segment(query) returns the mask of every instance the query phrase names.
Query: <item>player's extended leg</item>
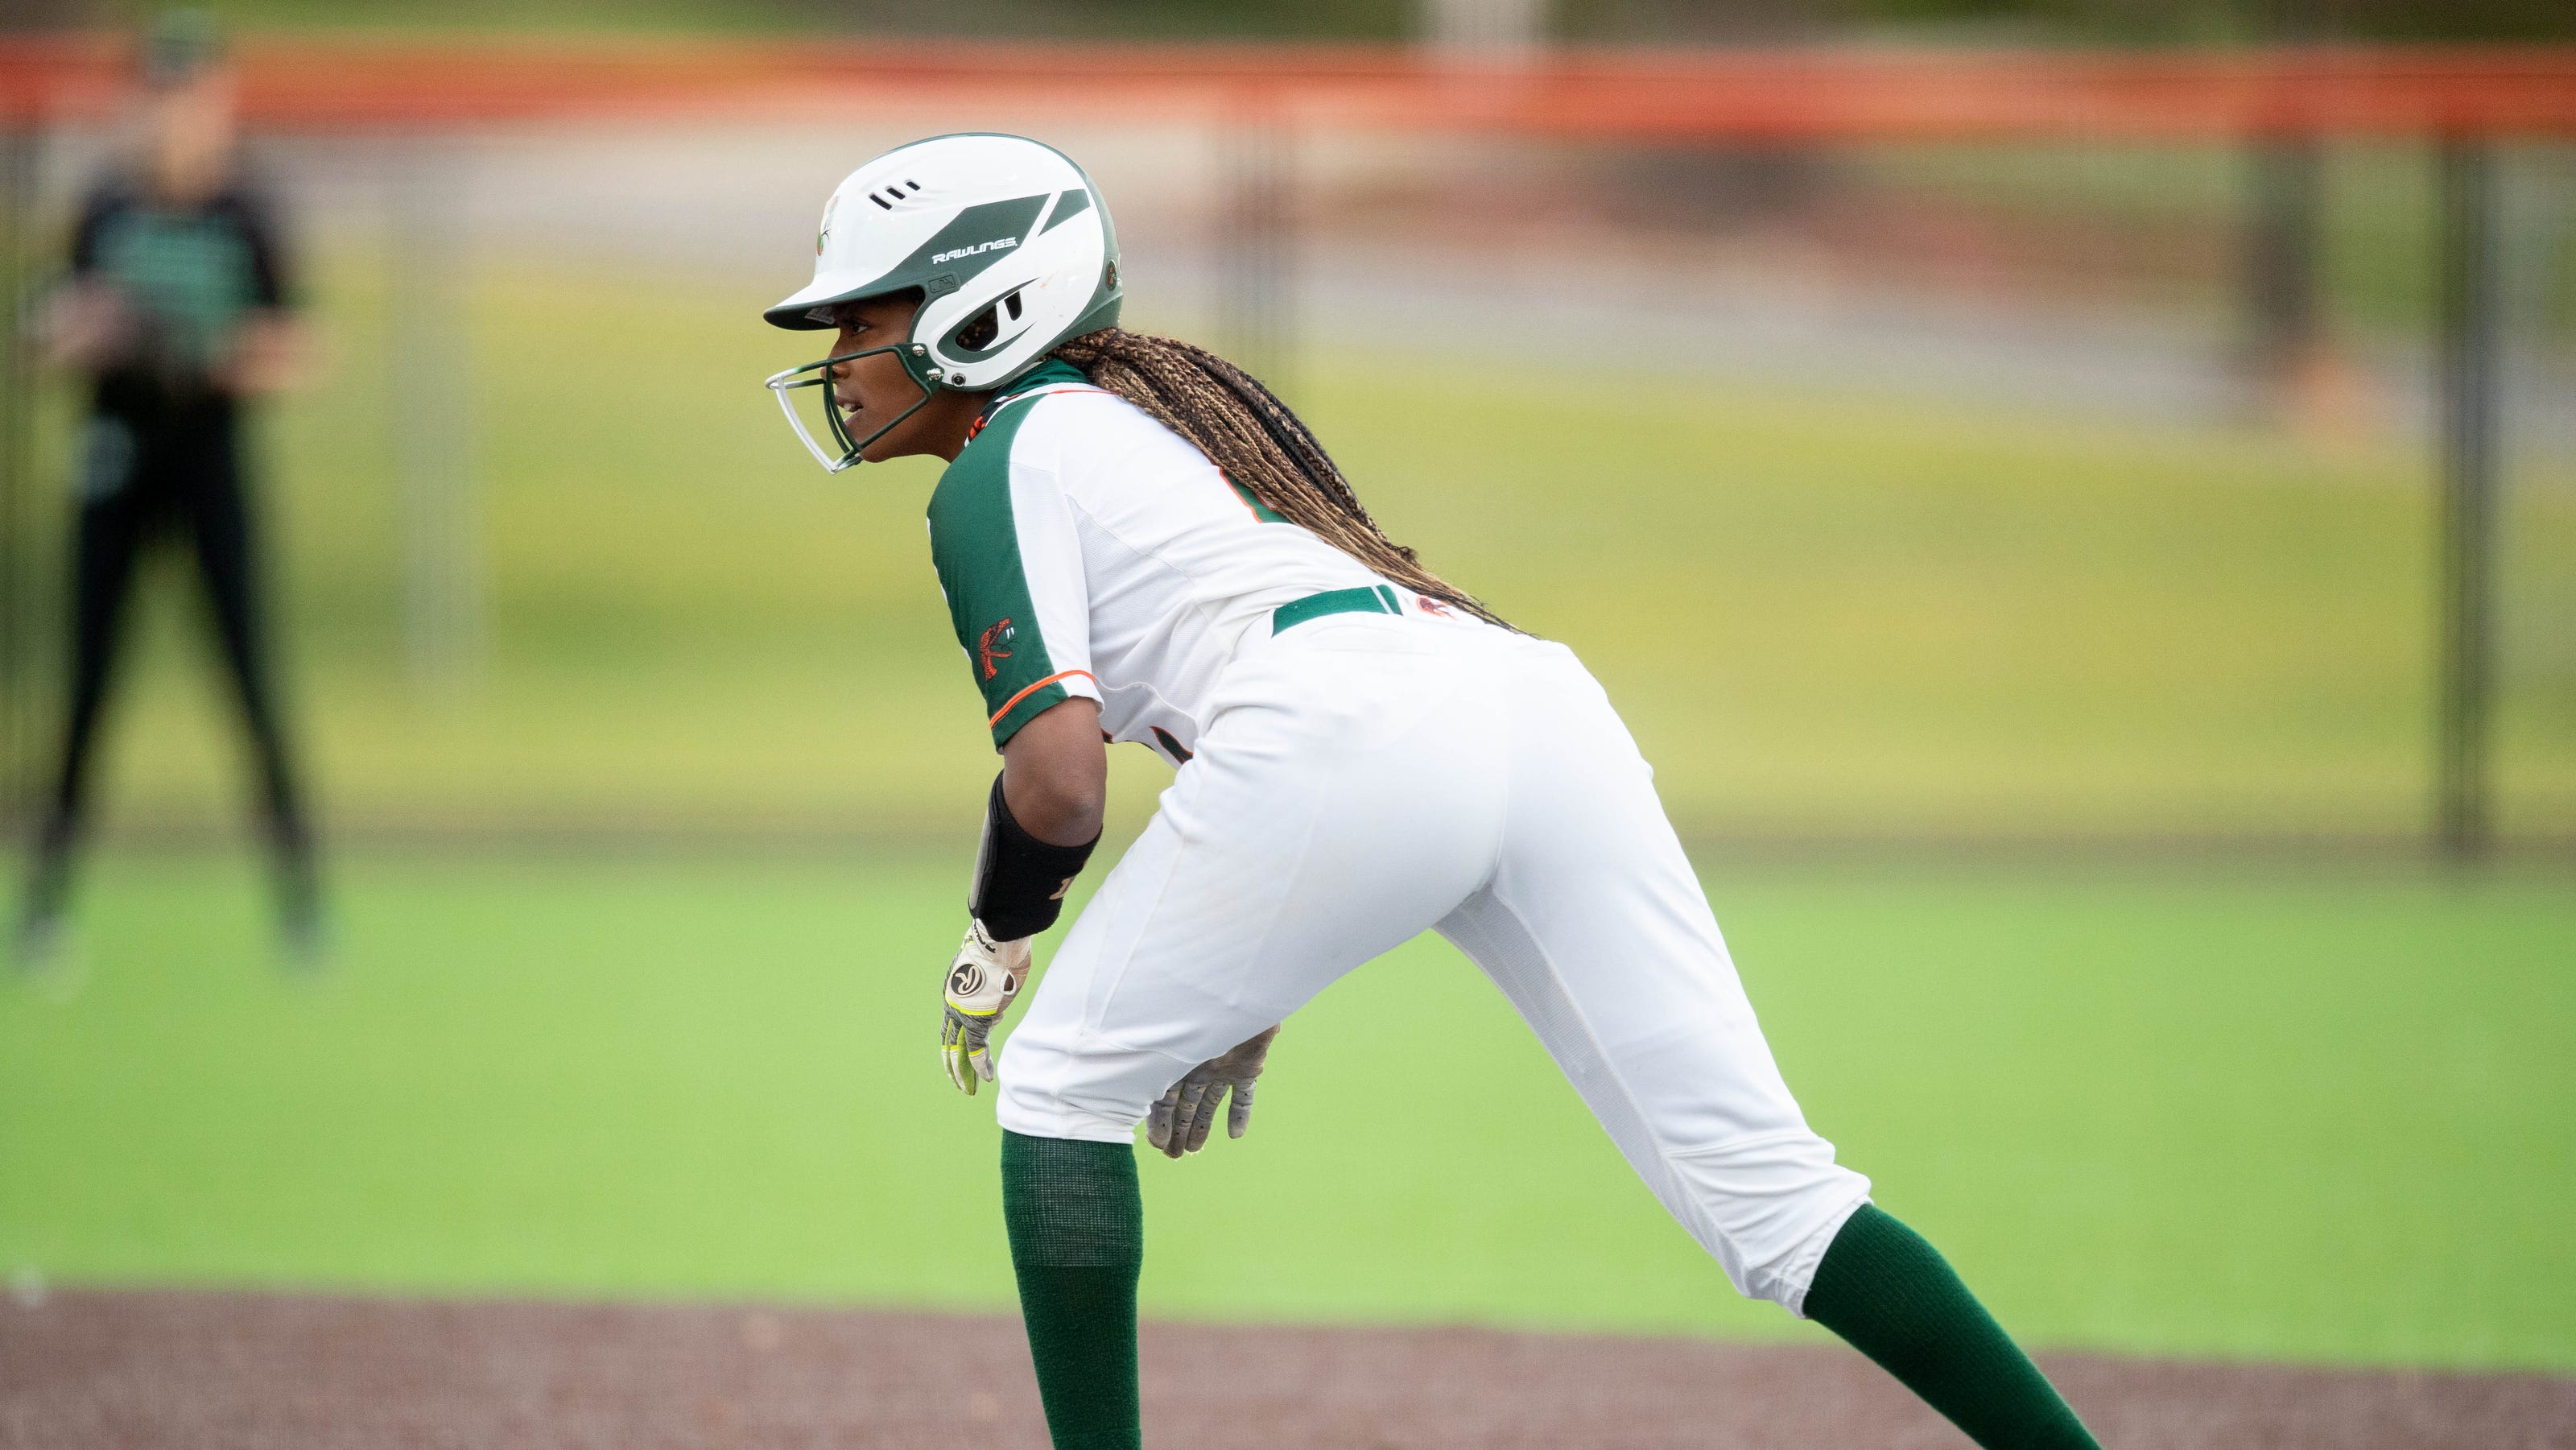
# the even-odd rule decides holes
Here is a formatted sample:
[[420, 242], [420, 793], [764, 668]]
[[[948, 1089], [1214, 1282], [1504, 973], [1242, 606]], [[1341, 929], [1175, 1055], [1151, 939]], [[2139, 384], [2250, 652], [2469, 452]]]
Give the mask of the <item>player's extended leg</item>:
[[61, 746], [47, 812], [37, 840], [19, 926], [21, 948], [31, 959], [45, 952], [56, 932], [70, 884], [72, 855], [85, 822], [97, 734], [114, 675], [125, 614], [139, 556], [153, 523], [153, 499], [135, 476], [136, 450], [132, 433], [123, 424], [103, 418], [93, 424], [82, 462], [81, 502], [73, 534], [71, 633], [72, 675]]
[[188, 442], [185, 487], [194, 546], [212, 622], [235, 691], [256, 771], [263, 821], [277, 872], [281, 922], [294, 945], [308, 948], [317, 925], [318, 895], [310, 830], [303, 811], [272, 680], [259, 589], [255, 534], [239, 472], [238, 442], [228, 417], [210, 423]]
[[1134, 1291], [1142, 1259], [1142, 1213], [1131, 1140], [1149, 1106], [1189, 1069], [1284, 1019], [1342, 973], [1422, 932], [1483, 880], [1499, 837], [1502, 751], [1489, 714], [1459, 707], [1472, 673], [1418, 645], [1401, 620], [1353, 615], [1369, 625], [1307, 624], [1228, 676], [1226, 702], [1141, 837], [1116, 865], [1047, 966], [998, 1064], [1005, 1215], [1037, 1377], [1057, 1450], [1132, 1450], [1138, 1443]]
[[1778, 1071], [1697, 881], [1652, 789], [1651, 773], [1598, 687], [1562, 647], [1532, 643], [1520, 648], [1510, 819], [1493, 881], [1440, 926], [1502, 987], [1648, 1185], [1748, 1296], [1770, 1299], [1835, 1329], [1986, 1447], [2092, 1447], [2080, 1421], [1926, 1242], [1868, 1203], [1869, 1181], [1835, 1163], [1832, 1146], [1809, 1129]]

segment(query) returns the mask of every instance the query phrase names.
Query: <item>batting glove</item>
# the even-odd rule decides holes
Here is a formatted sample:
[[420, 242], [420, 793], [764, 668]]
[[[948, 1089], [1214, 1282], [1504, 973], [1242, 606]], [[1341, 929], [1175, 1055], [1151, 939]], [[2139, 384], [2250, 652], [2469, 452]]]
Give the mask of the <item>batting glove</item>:
[[1031, 965], [1029, 938], [996, 943], [979, 921], [973, 921], [947, 975], [941, 1045], [942, 1063], [953, 1085], [971, 1097], [978, 1091], [978, 1082], [995, 1080], [987, 1043], [993, 1026], [1014, 999]]
[[1240, 1139], [1246, 1133], [1257, 1081], [1265, 1065], [1267, 1053], [1280, 1028], [1273, 1026], [1224, 1054], [1191, 1070], [1150, 1108], [1147, 1120], [1148, 1143], [1173, 1159], [1202, 1150], [1208, 1139], [1220, 1108], [1232, 1094], [1226, 1113], [1228, 1137]]

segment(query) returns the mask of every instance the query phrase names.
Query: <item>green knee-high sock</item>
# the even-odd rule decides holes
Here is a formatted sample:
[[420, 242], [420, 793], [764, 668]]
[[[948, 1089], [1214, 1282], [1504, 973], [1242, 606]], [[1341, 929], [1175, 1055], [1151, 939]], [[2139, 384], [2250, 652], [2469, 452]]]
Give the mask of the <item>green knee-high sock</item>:
[[1136, 1294], [1142, 1259], [1142, 1207], [1132, 1146], [1032, 1137], [1003, 1132], [1002, 1171], [1005, 1217], [1027, 1335], [1055, 1450], [1138, 1450], [1141, 1438], [1136, 1343]]
[[2097, 1443], [2034, 1363], [2016, 1346], [1931, 1244], [1895, 1218], [1866, 1203], [1844, 1224], [1822, 1259], [1803, 1306], [1805, 1313], [1859, 1349], [1987, 1450], [2098, 1450]]

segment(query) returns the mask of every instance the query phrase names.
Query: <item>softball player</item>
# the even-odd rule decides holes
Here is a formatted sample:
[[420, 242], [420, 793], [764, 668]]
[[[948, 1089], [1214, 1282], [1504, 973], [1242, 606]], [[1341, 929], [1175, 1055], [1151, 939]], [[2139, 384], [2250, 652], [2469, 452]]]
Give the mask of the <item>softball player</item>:
[[1134, 1312], [1143, 1236], [1132, 1134], [1175, 1157], [1204, 1145], [1220, 1112], [1240, 1137], [1277, 1024], [1342, 974], [1429, 928], [1461, 947], [1512, 1001], [1642, 1178], [1741, 1291], [1832, 1327], [1986, 1446], [2092, 1446], [2077, 1418], [1926, 1242], [1869, 1202], [1869, 1184], [1808, 1127], [1774, 1064], [1702, 892], [1620, 718], [1570, 650], [1516, 631], [1382, 534], [1309, 430], [1257, 381], [1199, 347], [1119, 330], [1118, 250], [1106, 205], [1081, 169], [1051, 148], [1013, 136], [961, 134], [905, 145], [851, 173], [826, 205], [813, 282], [765, 313], [775, 326], [839, 332], [831, 356], [768, 380], [800, 436], [828, 470], [916, 453], [950, 460], [928, 507], [933, 562], [1004, 766], [989, 795], [965, 938], [947, 976], [941, 1055], [961, 1091], [996, 1079], [988, 1039], [1099, 836], [1108, 740], [1141, 743], [1177, 768], [1153, 818], [1069, 930], [997, 1067], [1005, 1216], [1038, 1383], [1058, 1448], [1139, 1445]]
[[271, 667], [270, 629], [260, 603], [261, 563], [246, 425], [251, 400], [284, 387], [296, 374], [301, 332], [293, 314], [294, 282], [272, 206], [236, 164], [232, 79], [214, 23], [201, 11], [174, 11], [156, 23], [138, 54], [145, 126], [141, 157], [104, 175], [83, 204], [67, 282], [52, 301], [46, 339], [51, 360], [89, 382], [72, 556], [72, 679], [51, 796], [36, 843], [16, 941], [22, 967], [43, 968], [59, 952], [76, 847], [85, 829], [99, 726], [110, 694], [140, 561], [168, 535], [183, 537], [193, 553], [257, 770], [263, 820], [275, 867], [280, 938], [291, 963], [317, 965], [322, 944], [316, 852]]

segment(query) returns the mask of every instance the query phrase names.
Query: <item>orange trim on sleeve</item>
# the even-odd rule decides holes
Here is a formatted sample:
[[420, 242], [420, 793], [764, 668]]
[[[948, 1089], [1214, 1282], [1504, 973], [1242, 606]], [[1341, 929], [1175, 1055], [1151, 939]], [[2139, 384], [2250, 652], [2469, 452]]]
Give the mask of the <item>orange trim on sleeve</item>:
[[1096, 689], [1098, 685], [1097, 677], [1087, 670], [1074, 669], [1059, 672], [1035, 682], [1013, 695], [988, 719], [988, 729], [998, 724], [1018, 704], [1030, 695], [1047, 686], [1077, 675], [1092, 680]]

